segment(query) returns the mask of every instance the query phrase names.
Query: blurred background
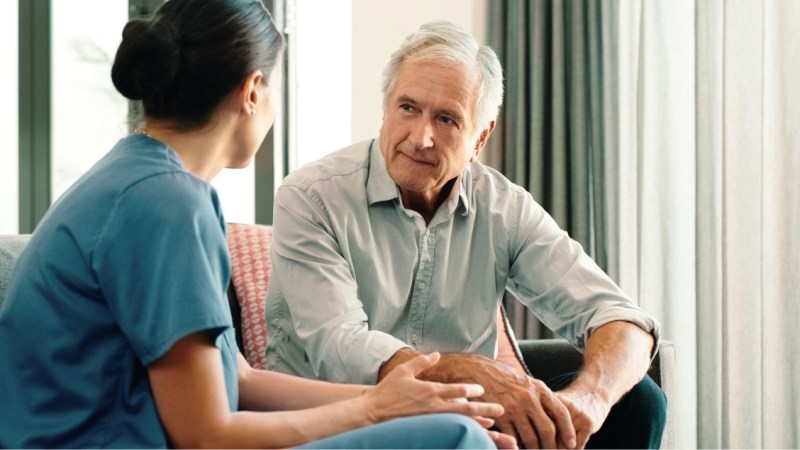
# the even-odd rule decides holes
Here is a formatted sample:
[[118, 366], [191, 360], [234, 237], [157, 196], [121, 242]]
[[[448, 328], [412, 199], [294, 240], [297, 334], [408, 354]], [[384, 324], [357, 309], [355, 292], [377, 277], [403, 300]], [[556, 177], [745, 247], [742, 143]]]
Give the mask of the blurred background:
[[[427, 20], [446, 18], [456, 23], [497, 52], [505, 71], [505, 103], [481, 160], [525, 188], [638, 304], [661, 320], [663, 337], [676, 343], [677, 362], [676, 428], [679, 448], [800, 448], [800, 355], [793, 331], [800, 317], [800, 82], [800, 0], [263, 0], [290, 44], [285, 56], [283, 96], [276, 123], [249, 168], [225, 171], [215, 181], [228, 222], [271, 224], [273, 195], [286, 173], [348, 144], [377, 136], [382, 116], [378, 83], [379, 69], [406, 36]], [[110, 69], [124, 24], [131, 18], [149, 16], [162, 0], [3, 0], [0, 27], [0, 133], [6, 144], [0, 147], [0, 234], [30, 233], [53, 202], [120, 139], [135, 127], [139, 106], [126, 101], [112, 88]], [[517, 338], [552, 338], [553, 334], [511, 297], [504, 299]]]

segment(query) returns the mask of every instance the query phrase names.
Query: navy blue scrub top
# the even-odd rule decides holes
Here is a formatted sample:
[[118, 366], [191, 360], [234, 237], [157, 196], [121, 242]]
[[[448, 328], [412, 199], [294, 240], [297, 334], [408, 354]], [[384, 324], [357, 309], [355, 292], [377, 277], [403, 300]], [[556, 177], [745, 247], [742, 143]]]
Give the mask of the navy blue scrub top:
[[237, 347], [225, 293], [230, 279], [230, 264], [223, 217], [214, 187], [185, 170], [177, 154], [164, 144], [144, 136], [132, 135], [122, 140], [51, 207], [17, 261], [0, 315], [0, 448], [102, 447], [151, 448], [169, 445], [155, 406], [146, 367], [167, 352], [178, 339], [202, 330], [213, 330], [222, 355], [230, 411], [238, 410]]

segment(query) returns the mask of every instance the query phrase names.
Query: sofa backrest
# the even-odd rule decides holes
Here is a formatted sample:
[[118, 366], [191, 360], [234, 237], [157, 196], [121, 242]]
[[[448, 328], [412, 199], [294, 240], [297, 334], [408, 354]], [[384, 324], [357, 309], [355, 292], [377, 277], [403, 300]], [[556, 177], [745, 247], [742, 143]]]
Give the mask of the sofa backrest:
[[[264, 312], [267, 288], [271, 273], [271, 264], [269, 251], [272, 237], [272, 227], [259, 225], [227, 224], [228, 242], [231, 258], [232, 281], [228, 293], [229, 301], [239, 346], [251, 366], [261, 369], [266, 368], [266, 355], [267, 336]], [[0, 235], [0, 309], [2, 305], [15, 262], [25, 246], [30, 239], [30, 235]], [[512, 331], [502, 309], [498, 311], [497, 322], [499, 338], [497, 359], [512, 367], [521, 373], [529, 373], [524, 363]]]

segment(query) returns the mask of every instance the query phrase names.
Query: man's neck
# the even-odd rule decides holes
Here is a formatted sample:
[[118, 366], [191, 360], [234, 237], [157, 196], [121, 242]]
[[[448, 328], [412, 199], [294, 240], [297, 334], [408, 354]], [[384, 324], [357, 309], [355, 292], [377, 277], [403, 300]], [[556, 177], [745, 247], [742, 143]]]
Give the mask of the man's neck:
[[448, 199], [458, 177], [448, 181], [441, 189], [437, 190], [422, 192], [418, 192], [408, 191], [400, 188], [403, 206], [407, 209], [415, 211], [419, 213], [425, 221], [426, 225], [429, 225], [436, 212], [444, 202]]

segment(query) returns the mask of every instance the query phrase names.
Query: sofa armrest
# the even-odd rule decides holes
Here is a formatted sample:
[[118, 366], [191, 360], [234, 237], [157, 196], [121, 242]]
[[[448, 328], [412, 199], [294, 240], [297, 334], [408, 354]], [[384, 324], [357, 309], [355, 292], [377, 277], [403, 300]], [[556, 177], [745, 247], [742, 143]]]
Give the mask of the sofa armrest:
[[[517, 341], [522, 356], [533, 377], [545, 381], [562, 374], [578, 371], [583, 363], [583, 355], [564, 339], [543, 339], [541, 340], [523, 340]], [[662, 340], [659, 351], [648, 370], [647, 374], [664, 390], [668, 388], [674, 388], [674, 374], [675, 354], [673, 342]]]
[[564, 339], [542, 339], [540, 340], [521, 340], [517, 341], [522, 356], [527, 367], [534, 378], [545, 381], [562, 374], [579, 371], [584, 356]]

